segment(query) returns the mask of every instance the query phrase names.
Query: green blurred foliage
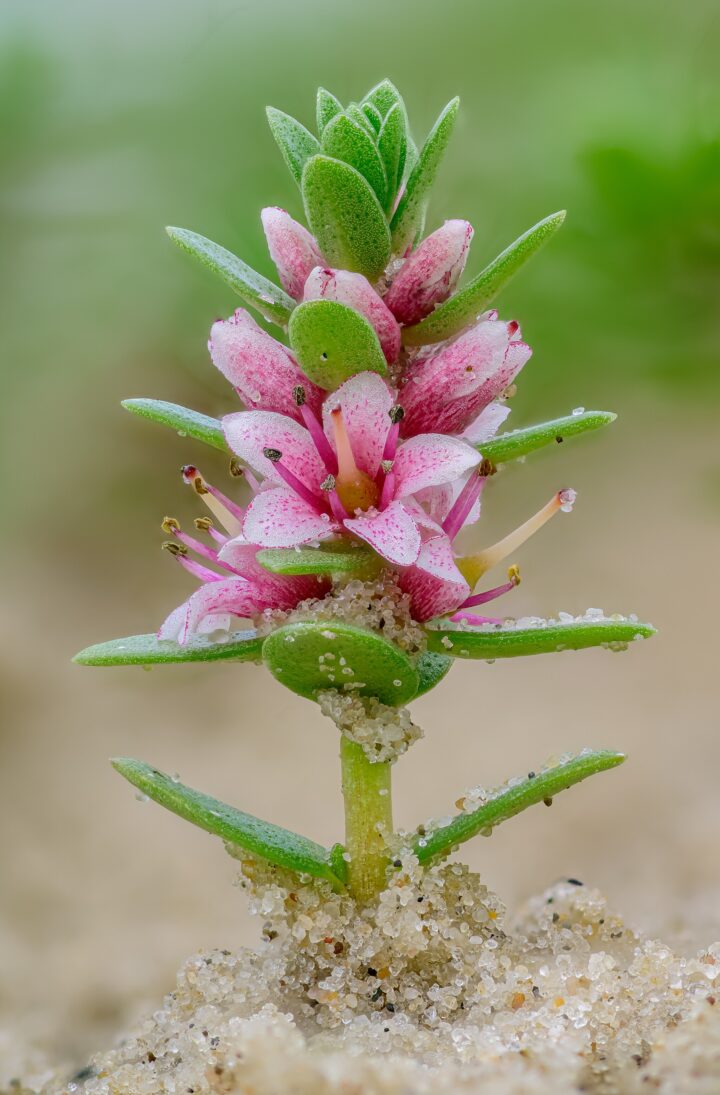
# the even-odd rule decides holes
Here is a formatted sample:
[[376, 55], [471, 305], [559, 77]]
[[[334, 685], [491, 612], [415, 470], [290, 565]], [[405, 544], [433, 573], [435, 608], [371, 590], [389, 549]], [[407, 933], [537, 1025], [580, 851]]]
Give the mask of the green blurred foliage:
[[210, 322], [238, 304], [231, 292], [174, 249], [161, 230], [166, 223], [188, 226], [225, 245], [269, 277], [273, 275], [258, 220], [261, 205], [280, 204], [299, 216], [301, 203], [266, 126], [263, 106], [269, 102], [313, 125], [315, 88], [320, 82], [348, 102], [387, 73], [406, 97], [416, 138], [421, 140], [442, 105], [456, 92], [462, 96], [461, 118], [431, 203], [429, 229], [449, 216], [466, 216], [477, 228], [468, 273], [474, 273], [522, 231], [555, 208], [569, 208], [568, 225], [499, 300], [501, 313], [518, 317], [535, 351], [517, 397], [517, 425], [585, 403], [621, 409], [626, 388], [717, 406], [720, 267], [720, 169], [717, 5], [709, 0], [588, 4], [559, 0], [346, 2], [213, 0], [127, 0], [121, 5], [85, 0], [6, 0], [0, 12], [0, 290], [3, 385], [3, 446], [14, 462], [5, 493], [7, 508], [38, 531], [56, 517], [55, 550], [74, 549], [81, 524], [87, 554], [115, 533], [126, 538], [131, 505], [143, 516], [158, 511], [158, 499], [175, 497], [183, 445], [155, 428], [124, 417], [117, 404], [123, 396], [151, 395], [195, 406], [213, 416], [233, 407], [233, 395], [211, 366], [204, 346]]

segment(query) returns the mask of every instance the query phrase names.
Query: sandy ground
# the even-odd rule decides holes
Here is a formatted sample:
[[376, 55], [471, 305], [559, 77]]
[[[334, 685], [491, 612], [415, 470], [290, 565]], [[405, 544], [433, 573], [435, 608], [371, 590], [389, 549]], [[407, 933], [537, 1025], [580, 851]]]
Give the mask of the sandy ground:
[[[77, 1066], [134, 1016], [156, 1005], [184, 958], [197, 949], [251, 944], [255, 930], [232, 883], [236, 868], [218, 842], [150, 804], [140, 804], [106, 762], [111, 754], [139, 756], [238, 806], [327, 842], [342, 835], [334, 730], [312, 705], [285, 691], [254, 666], [171, 667], [161, 670], [88, 670], [69, 664], [73, 650], [104, 637], [154, 628], [185, 583], [144, 567], [122, 551], [85, 572], [43, 537], [6, 563], [1, 672], [5, 716], [0, 742], [1, 915], [0, 920], [0, 1011], [13, 1029]], [[581, 498], [572, 518], [559, 518], [518, 556], [525, 579], [507, 613], [579, 611], [591, 606], [637, 613], [662, 629], [659, 637], [622, 655], [593, 652], [494, 664], [458, 664], [443, 686], [413, 706], [428, 736], [400, 761], [396, 777], [396, 820], [408, 826], [431, 814], [447, 813], [463, 788], [525, 771], [554, 753], [595, 745], [627, 748], [630, 762], [520, 819], [467, 847], [467, 859], [511, 907], [561, 877], [571, 875], [600, 886], [629, 920], [651, 930], [684, 930], [696, 940], [720, 939], [720, 827], [717, 638], [720, 594], [714, 568], [720, 546], [717, 498], [708, 493], [718, 469], [711, 421], [693, 437], [668, 406], [634, 408], [606, 439], [580, 441], [503, 474], [502, 508], [489, 497], [484, 539], [520, 520], [559, 486], [575, 485]], [[643, 421], [644, 445], [628, 460], [632, 424]]]

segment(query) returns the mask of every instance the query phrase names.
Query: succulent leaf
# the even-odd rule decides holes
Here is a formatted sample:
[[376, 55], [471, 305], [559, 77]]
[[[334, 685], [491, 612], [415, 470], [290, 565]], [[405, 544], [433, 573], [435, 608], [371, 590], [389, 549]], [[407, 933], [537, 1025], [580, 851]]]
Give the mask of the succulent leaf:
[[352, 166], [365, 178], [373, 189], [381, 205], [385, 204], [388, 186], [385, 168], [376, 144], [365, 128], [342, 112], [330, 121], [323, 133], [321, 145], [323, 153]]
[[225, 842], [250, 854], [296, 873], [326, 880], [338, 891], [344, 887], [333, 869], [330, 862], [330, 851], [308, 838], [243, 812], [208, 795], [189, 787], [146, 763], [130, 758], [114, 758], [111, 763], [119, 773], [143, 794], [172, 812], [209, 833], [221, 837]]
[[291, 690], [308, 699], [313, 699], [319, 690], [337, 688], [341, 690], [345, 684], [353, 685], [352, 694], [375, 697], [391, 707], [405, 704], [417, 694], [419, 683], [418, 673], [410, 658], [398, 647], [371, 631], [334, 620], [287, 624], [271, 633], [265, 641], [262, 657], [273, 676]]
[[261, 656], [263, 640], [253, 629], [232, 633], [226, 641], [214, 642], [204, 637], [194, 637], [184, 645], [179, 645], [173, 641], [161, 641], [155, 633], [130, 636], [89, 646], [76, 654], [73, 660], [82, 665], [104, 667], [132, 665], [148, 665], [229, 660], [234, 661], [258, 661]]
[[402, 255], [414, 242], [422, 228], [431, 189], [454, 127], [459, 107], [460, 100], [456, 97], [445, 107], [430, 133], [409, 176], [406, 186], [391, 223], [393, 253]]
[[244, 301], [259, 312], [264, 318], [284, 327], [296, 302], [292, 298], [272, 282], [255, 271], [231, 252], [197, 233], [177, 227], [167, 227], [167, 234], [177, 245], [221, 277]]
[[616, 420], [617, 415], [612, 412], [600, 411], [583, 411], [535, 425], [501, 434], [490, 440], [477, 445], [483, 456], [495, 464], [499, 464], [523, 457], [554, 442], [559, 444], [568, 438], [609, 425]]
[[356, 169], [347, 164], [323, 155], [316, 155], [307, 162], [303, 176], [302, 189], [308, 223], [328, 264], [363, 274], [372, 281], [381, 275], [390, 257], [390, 233], [383, 210], [370, 184]]
[[338, 114], [342, 112], [343, 108], [341, 102], [331, 93], [322, 87], [318, 89], [316, 105], [316, 117], [318, 133], [322, 135], [323, 132], [328, 123]]
[[288, 331], [290, 344], [302, 370], [314, 383], [327, 390], [333, 390], [357, 372], [371, 371], [384, 375], [387, 371], [386, 361], [376, 331], [365, 318], [349, 306], [330, 300], [311, 300], [298, 306], [291, 317]]
[[444, 340], [459, 332], [485, 310], [511, 279], [557, 230], [565, 220], [566, 211], [560, 211], [549, 216], [528, 230], [510, 245], [462, 289], [452, 296], [418, 324], [407, 328], [403, 332], [404, 342], [409, 346], [420, 346]]
[[388, 181], [388, 195], [385, 209], [388, 214], [392, 211], [398, 190], [403, 177], [407, 152], [407, 117], [402, 103], [396, 103], [390, 110], [383, 123], [378, 138], [378, 150], [383, 161]]
[[493, 628], [485, 626], [466, 627], [447, 621], [436, 621], [426, 625], [429, 649], [455, 658], [488, 660], [582, 649], [599, 646], [616, 646], [620, 648], [637, 639], [651, 637], [656, 630], [650, 625], [625, 619], [609, 619], [601, 618], [562, 623], [550, 621], [538, 626], [523, 627], [499, 625]]
[[447, 674], [452, 666], [453, 659], [445, 655], [427, 651], [417, 658], [416, 667], [420, 681], [415, 698], [425, 694], [437, 685]]
[[529, 776], [526, 780], [499, 793], [474, 811], [460, 813], [450, 823], [434, 830], [415, 841], [414, 850], [422, 864], [449, 856], [457, 846], [481, 832], [486, 833], [498, 825], [533, 805], [551, 800], [555, 795], [592, 775], [611, 769], [623, 763], [626, 758], [624, 754], [609, 750], [593, 751], [589, 750], [557, 766]]
[[303, 169], [307, 161], [320, 150], [319, 140], [297, 120], [283, 112], [271, 107], [267, 107], [266, 112], [271, 131], [282, 154], [286, 164], [297, 183], [301, 184]]
[[379, 111], [372, 103], [366, 102], [361, 105], [361, 109], [370, 123], [375, 132], [379, 133], [383, 122], [383, 118]]
[[122, 401], [122, 406], [133, 414], [151, 421], [168, 426], [182, 436], [188, 436], [205, 443], [221, 451], [227, 451], [227, 446], [219, 420], [173, 403], [147, 398], [135, 398]]
[[384, 79], [372, 89], [363, 99], [363, 104], [371, 104], [375, 107], [382, 118], [385, 118], [393, 107], [397, 104], [402, 104], [403, 100], [398, 90], [392, 82], [388, 79]]
[[348, 550], [331, 550], [306, 548], [301, 550], [291, 549], [263, 549], [257, 552], [256, 559], [266, 569], [272, 573], [286, 575], [364, 574], [377, 568], [379, 560], [375, 554], [362, 549]]

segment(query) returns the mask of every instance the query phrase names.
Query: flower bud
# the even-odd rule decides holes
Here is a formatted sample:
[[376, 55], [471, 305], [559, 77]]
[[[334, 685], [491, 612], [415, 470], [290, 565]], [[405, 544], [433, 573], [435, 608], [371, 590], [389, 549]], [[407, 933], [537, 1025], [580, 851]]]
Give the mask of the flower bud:
[[312, 269], [324, 260], [314, 238], [306, 228], [297, 222], [285, 211], [274, 206], [262, 209], [261, 218], [270, 254], [275, 265], [282, 285], [286, 292], [296, 300], [301, 299], [305, 282]]
[[304, 288], [304, 301], [324, 299], [335, 301], [347, 305], [364, 316], [376, 331], [382, 349], [387, 361], [392, 364], [397, 360], [400, 349], [400, 329], [398, 323], [381, 298], [362, 274], [341, 270], [335, 270], [318, 266], [310, 274]]
[[465, 220], [449, 220], [439, 229], [426, 238], [404, 263], [392, 283], [384, 299], [387, 306], [401, 324], [410, 325], [419, 322], [452, 293], [464, 268], [473, 234], [472, 226]]

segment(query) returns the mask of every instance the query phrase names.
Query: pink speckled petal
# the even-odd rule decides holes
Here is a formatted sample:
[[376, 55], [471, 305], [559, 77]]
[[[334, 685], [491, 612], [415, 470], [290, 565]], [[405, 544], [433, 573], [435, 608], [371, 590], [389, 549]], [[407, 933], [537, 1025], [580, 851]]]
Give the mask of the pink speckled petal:
[[250, 409], [278, 411], [299, 419], [299, 411], [293, 399], [293, 387], [302, 384], [305, 389], [307, 404], [317, 412], [322, 403], [323, 393], [306, 378], [286, 348], [261, 329], [246, 311], [239, 309], [227, 320], [219, 320], [213, 325], [208, 346], [213, 363], [236, 389], [243, 402]]
[[434, 434], [423, 434], [411, 438], [399, 447], [393, 465], [395, 480], [395, 497], [402, 498], [425, 488], [451, 482], [479, 463], [480, 455], [467, 443], [457, 438]]
[[464, 268], [473, 234], [472, 226], [465, 220], [449, 220], [439, 229], [426, 238], [408, 258], [394, 279], [384, 299], [387, 306], [399, 322], [408, 325], [417, 323], [431, 312], [435, 306], [447, 299], [455, 287]]
[[441, 484], [443, 485], [424, 488], [414, 494], [413, 499], [422, 505], [423, 509], [431, 520], [439, 525], [443, 522], [453, 504], [457, 493], [451, 484]]
[[424, 544], [415, 565], [400, 572], [399, 587], [411, 595], [411, 611], [414, 618], [421, 622], [457, 609], [469, 595], [470, 588], [455, 564], [451, 544], [447, 536], [437, 536]]
[[371, 511], [355, 518], [347, 519], [344, 523], [346, 528], [365, 541], [379, 554], [394, 566], [410, 566], [418, 557], [421, 546], [421, 536], [415, 520], [405, 507], [399, 502], [392, 502], [383, 512]]
[[261, 218], [270, 254], [275, 265], [282, 285], [286, 292], [296, 300], [301, 300], [306, 280], [313, 268], [322, 263], [323, 259], [315, 239], [307, 229], [296, 221], [283, 209], [276, 207], [269, 207], [261, 210]]
[[327, 476], [327, 471], [306, 428], [293, 420], [281, 414], [264, 411], [252, 411], [227, 415], [222, 421], [226, 439], [233, 452], [265, 478], [277, 483], [283, 482], [274, 464], [265, 457], [263, 451], [266, 447], [281, 451], [283, 464], [308, 487], [319, 494], [320, 485]]
[[401, 334], [399, 324], [382, 299], [363, 275], [348, 271], [325, 268], [318, 266], [310, 274], [304, 288], [304, 301], [326, 299], [348, 305], [364, 316], [376, 331], [384, 354], [389, 363], [394, 363], [398, 359], [401, 342]]
[[353, 376], [326, 398], [323, 408], [323, 423], [326, 435], [334, 449], [334, 434], [330, 417], [331, 412], [338, 406], [342, 409], [345, 424], [355, 460], [359, 468], [373, 478], [379, 469], [386, 437], [390, 426], [389, 412], [393, 405], [393, 396], [386, 383], [377, 373], [365, 372]]
[[173, 611], [163, 624], [158, 633], [158, 638], [174, 640], [183, 645], [197, 631], [201, 624], [208, 616], [229, 614], [240, 617], [246, 617], [264, 607], [261, 597], [251, 583], [241, 578], [230, 578], [207, 583], [194, 592], [184, 604]]
[[264, 568], [256, 559], [258, 545], [248, 543], [242, 536], [226, 543], [219, 553], [219, 560], [230, 565], [245, 578], [251, 581], [268, 606], [279, 608], [291, 608], [301, 600], [322, 594], [326, 588], [325, 583], [320, 583], [315, 576], [289, 576], [274, 574]]
[[478, 445], [493, 438], [510, 413], [511, 408], [507, 404], [495, 401], [489, 404], [466, 428], [461, 435], [463, 439], [474, 445]]
[[294, 547], [326, 536], [340, 527], [326, 514], [311, 506], [288, 487], [279, 487], [258, 494], [247, 509], [243, 529], [244, 537], [262, 547], [271, 548]]

